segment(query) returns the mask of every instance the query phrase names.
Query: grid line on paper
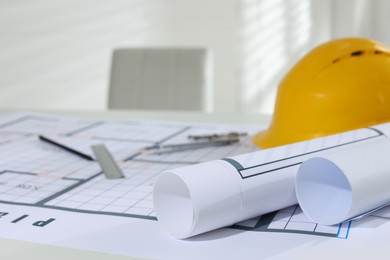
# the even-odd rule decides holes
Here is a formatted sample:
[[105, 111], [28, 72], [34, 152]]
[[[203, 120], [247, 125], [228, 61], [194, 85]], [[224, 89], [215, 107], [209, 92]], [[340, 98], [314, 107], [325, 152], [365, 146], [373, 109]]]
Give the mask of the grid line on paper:
[[[126, 178], [122, 179], [107, 181], [102, 174], [67, 193], [47, 202], [44, 206], [63, 208], [68, 208], [74, 211], [82, 211], [111, 212], [114, 214], [120, 214], [143, 217], [144, 216], [153, 219], [154, 215], [154, 209], [152, 201], [152, 185], [159, 172], [152, 171], [156, 166], [152, 163], [149, 168], [145, 163], [130, 162], [125, 165], [124, 170]], [[161, 165], [160, 171], [172, 167], [172, 165]]]
[[4, 123], [0, 125], [0, 128], [4, 128], [11, 125], [16, 124], [30, 118], [30, 117], [31, 116], [27, 115], [10, 121]]
[[87, 130], [95, 127], [100, 125], [104, 123], [103, 121], [100, 121], [93, 123], [89, 125], [87, 125], [84, 127], [77, 129], [74, 130], [67, 133], [67, 136], [71, 136], [76, 134]]
[[28, 204], [39, 205], [39, 202], [52, 195], [72, 185], [76, 185], [78, 181], [73, 180], [59, 179], [55, 179], [42, 177], [35, 174], [24, 173], [16, 172], [4, 171], [0, 173], [0, 201], [5, 202], [21, 203]]
[[[84, 128], [84, 127], [94, 123], [94, 121], [84, 121], [82, 122], [78, 120], [67, 120], [67, 124], [58, 119], [53, 117], [48, 117], [32, 115], [26, 115], [15, 119], [11, 120], [0, 125], [0, 130], [4, 132], [11, 132], [21, 134], [40, 134], [46, 132], [50, 132], [66, 134], [69, 132], [75, 131], [79, 128]], [[57, 126], [61, 125], [61, 127]]]
[[158, 144], [167, 140], [168, 140], [184, 131], [186, 131], [188, 127], [186, 126], [166, 125], [153, 127], [150, 125], [146, 125], [139, 122], [113, 121], [108, 122], [103, 122], [103, 123], [90, 128], [87, 128], [83, 131], [78, 132], [73, 136], [80, 137], [87, 137], [100, 140], [112, 141], [139, 142], [154, 144], [156, 143]]
[[36, 203], [38, 205], [43, 205], [47, 202], [50, 201], [55, 198], [70, 191], [79, 186], [102, 174], [102, 172], [100, 172], [97, 174], [92, 176], [87, 179], [83, 180], [79, 180], [70, 178], [66, 178], [66, 180], [72, 180], [77, 181], [72, 185], [52, 195], [47, 197]]
[[290, 207], [278, 211], [263, 215], [249, 220], [243, 221], [232, 226], [230, 228], [241, 230], [246, 230], [262, 232], [268, 232], [291, 233], [313, 235], [341, 238], [347, 238], [350, 227], [350, 223], [347, 227], [345, 224], [338, 226], [322, 226], [312, 222], [306, 217], [298, 205]]

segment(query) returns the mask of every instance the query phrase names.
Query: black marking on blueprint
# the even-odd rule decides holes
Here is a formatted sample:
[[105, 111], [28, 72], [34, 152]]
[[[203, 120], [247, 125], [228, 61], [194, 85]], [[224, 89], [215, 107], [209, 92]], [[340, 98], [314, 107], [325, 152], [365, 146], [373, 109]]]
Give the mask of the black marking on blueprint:
[[247, 231], [262, 232], [284, 233], [301, 234], [312, 235], [330, 237], [337, 237], [337, 234], [321, 232], [309, 231], [297, 230], [283, 229], [279, 229], [269, 228], [269, 226], [278, 212], [279, 211], [275, 211], [261, 216], [259, 220], [254, 227], [243, 226], [241, 225], [236, 224], [228, 228]]
[[[268, 228], [268, 226], [260, 225], [258, 221], [255, 227], [250, 227], [235, 225], [226, 228], [245, 231], [260, 232], [285, 233], [311, 235], [329, 237], [337, 238], [336, 234], [329, 233], [308, 231], [296, 230], [276, 229]], [[102, 211], [97, 211], [77, 209], [62, 207], [46, 205], [39, 205], [39, 207], [57, 210], [62, 210], [70, 212], [83, 213], [97, 215], [105, 215], [122, 217], [126, 217], [142, 219], [148, 220], [157, 221], [157, 218], [153, 216], [140, 215], [134, 214], [122, 213]], [[25, 206], [36, 207], [36, 204], [20, 203], [11, 202], [5, 201], [0, 201], [1, 203], [15, 205], [20, 205]]]
[[[340, 147], [354, 143], [360, 142], [379, 137], [380, 135], [375, 135], [377, 136], [373, 136], [362, 139], [357, 140], [342, 144], [329, 147], [301, 154], [289, 157], [284, 158], [277, 160], [261, 164], [252, 166], [243, 169], [241, 170], [245, 170], [263, 166], [274, 163], [280, 162], [291, 159], [307, 155], [324, 151], [335, 148]], [[266, 171], [260, 172], [243, 177], [240, 171], [239, 172], [240, 175], [243, 179], [252, 177], [272, 172], [278, 170], [298, 165], [302, 163], [303, 162], [295, 162], [295, 163], [274, 169]]]
[[259, 230], [260, 231], [264, 231], [268, 229], [268, 227], [278, 212], [277, 211], [262, 215], [254, 227], [252, 227], [236, 224], [232, 225], [230, 228], [242, 230], [253, 231]]
[[372, 130], [376, 132], [380, 135], [382, 135], [386, 137], [387, 137], [383, 132], [376, 128], [372, 127], [368, 127], [366, 128]]
[[[34, 204], [35, 205], [40, 206], [44, 206], [45, 203], [66, 193], [69, 191], [74, 189], [84, 184], [97, 177], [98, 176], [103, 174], [103, 172], [100, 172], [86, 179], [82, 180], [80, 180], [76, 183], [54, 194]], [[67, 180], [67, 178], [63, 178], [66, 180]], [[73, 179], [68, 179], [71, 180], [75, 180]]]
[[29, 119], [31, 117], [28, 115], [26, 116], [24, 116], [13, 120], [0, 125], [0, 128], [4, 128], [10, 126], [11, 126], [24, 121]]
[[268, 227], [271, 223], [278, 212], [277, 211], [262, 215], [257, 223], [256, 222], [255, 229], [259, 229], [268, 228]]
[[238, 162], [233, 159], [229, 158], [223, 158], [220, 160], [223, 160], [229, 163], [239, 171], [244, 169], [244, 167]]
[[97, 122], [91, 123], [91, 124], [80, 128], [72, 131], [66, 134], [67, 136], [71, 136], [82, 132], [90, 129], [100, 125], [104, 123], [103, 121], [99, 121]]
[[[32, 115], [27, 115], [16, 119], [0, 125], [0, 128], [4, 128], [10, 126], [20, 123], [24, 121], [31, 120], [35, 120], [49, 122], [59, 122], [57, 118], [47, 117]], [[10, 133], [19, 133], [17, 134], [24, 133], [28, 133], [31, 135], [36, 133], [22, 132], [13, 131]], [[83, 126], [82, 130], [84, 128]], [[77, 129], [76, 131], [78, 131]]]
[[133, 160], [134, 158], [142, 154], [141, 152], [138, 152], [122, 160], [124, 161], [124, 162]]
[[[0, 200], [0, 204], [1, 203], [12, 205], [28, 206], [33, 207], [47, 208], [52, 209], [63, 210], [72, 212], [85, 213], [99, 215], [110, 215], [114, 216], [127, 217], [144, 219], [153, 220], [157, 220], [157, 218], [153, 216], [139, 215], [135, 214], [121, 213], [111, 212], [95, 211], [69, 208], [56, 206], [46, 205], [44, 204], [46, 203], [82, 185], [103, 174], [103, 172], [99, 172], [99, 173], [92, 176], [84, 180], [77, 179], [71, 178], [63, 178], [66, 180], [73, 180], [78, 182], [74, 184], [61, 191], [58, 192], [42, 200], [35, 203], [28, 203], [18, 202], [6, 201]], [[0, 172], [0, 174], [7, 172], [32, 175], [37, 176], [35, 173], [20, 172], [14, 171], [9, 171], [7, 170]]]
[[[34, 120], [50, 122], [58, 122], [58, 119], [49, 117], [45, 117], [33, 115], [26, 115], [21, 117], [5, 123], [1, 125], [0, 124], [0, 128], [3, 128], [17, 124], [27, 120]], [[24, 131], [23, 133], [25, 133]]]
[[[34, 203], [28, 203], [18, 202], [6, 201], [0, 200], [0, 203], [11, 205], [16, 205], [25, 206], [36, 207], [36, 204]], [[43, 206], [38, 206], [41, 207]]]
[[58, 122], [58, 119], [54, 117], [46, 116], [48, 117], [43, 116], [33, 115], [28, 115], [29, 119], [32, 119], [44, 121], [54, 122]]
[[37, 175], [36, 173], [26, 172], [19, 171], [9, 170], [5, 170], [1, 172], [0, 173], [0, 174], [7, 173], [14, 173], [27, 175], [31, 175], [35, 176]]
[[108, 137], [98, 137], [99, 136], [91, 138], [95, 140], [108, 141], [124, 142], [141, 143], [154, 143], [149, 140], [136, 139], [132, 139], [126, 138], [127, 139], [122, 138]]
[[[142, 154], [142, 152], [138, 152], [122, 160], [125, 161], [123, 162], [130, 161], [135, 160], [133, 159]], [[143, 160], [138, 160], [141, 161]]]
[[249, 175], [244, 177], [242, 176], [241, 172], [239, 172], [241, 177], [243, 178], [241, 179], [244, 179], [260, 175], [265, 174], [276, 171], [291, 167], [292, 167], [302, 164], [302, 162], [299, 162], [291, 164], [284, 166], [280, 167], [265, 171], [254, 174]]
[[[143, 154], [141, 153], [143, 152], [138, 152], [123, 160], [124, 161], [128, 161], [132, 160], [136, 161], [147, 162], [166, 163], [178, 163], [176, 162], [167, 162], [155, 160], [146, 160], [142, 159], [136, 160], [135, 158]], [[183, 128], [169, 136], [157, 142], [153, 143], [156, 146], [174, 137], [175, 137], [191, 128], [192, 127], [185, 127]], [[197, 163], [199, 162], [183, 162], [183, 164], [192, 164]]]
[[169, 164], [179, 164], [188, 165], [200, 163], [201, 162], [187, 161], [179, 161], [181, 162], [173, 161], [163, 161], [155, 160], [139, 159], [131, 159], [131, 161], [138, 162], [152, 163]]
[[[189, 129], [191, 127], [185, 127], [177, 132], [159, 141], [155, 142], [149, 140], [137, 139], [125, 138], [105, 137], [96, 136], [91, 139], [97, 140], [108, 141], [127, 142], [145, 143], [157, 145], [168, 140], [173, 137], [174, 137], [183, 132]], [[83, 131], [78, 131], [74, 133], [71, 133], [71, 135], [90, 129], [99, 125], [107, 124], [107, 122], [100, 122], [93, 125], [89, 126], [84, 129], [81, 130]], [[120, 122], [123, 123], [128, 123], [132, 125], [136, 124], [132, 122]]]
[[161, 140], [156, 143], [156, 145], [158, 145], [169, 140], [174, 137], [178, 136], [180, 134], [184, 133], [184, 132], [189, 130], [192, 127], [188, 126], [186, 127], [185, 127], [175, 133], [171, 134], [173, 135], [168, 136]]
[[296, 230], [277, 229], [267, 229], [265, 230], [252, 230], [255, 231], [261, 231], [279, 233], [285, 233], [298, 234], [313, 235], [317, 236], [330, 237], [337, 238], [336, 234], [331, 233], [319, 232], [310, 231]]
[[323, 151], [339, 147], [367, 140], [374, 138], [376, 138], [381, 135], [376, 135], [378, 136], [373, 136], [362, 139], [357, 140], [341, 144], [325, 148], [297, 155], [289, 157], [284, 158], [277, 160], [261, 164], [252, 166], [245, 168], [245, 170], [248, 169], [255, 168], [261, 166], [267, 165], [272, 163], [284, 161], [290, 159], [296, 158], [298, 157], [307, 155]]
[[[315, 232], [318, 226], [318, 223], [315, 223], [314, 232]], [[335, 235], [338, 236], [338, 234]], [[338, 233], [339, 233], [339, 232], [338, 231]]]
[[295, 207], [295, 208], [289, 218], [288, 221], [287, 221], [285, 226], [283, 227], [286, 228], [288, 224], [289, 223], [296, 212], [298, 208], [299, 207]]
[[2, 201], [0, 199], [0, 203], [2, 203], [12, 205], [28, 206], [33, 207], [39, 206], [41, 208], [46, 208], [50, 209], [61, 210], [79, 213], [84, 213], [98, 215], [109, 215], [123, 217], [137, 218], [142, 219], [153, 220], [157, 221], [157, 218], [153, 216], [140, 215], [124, 213], [111, 212], [97, 211], [86, 210], [78, 209], [74, 209], [63, 207], [54, 206], [46, 205], [41, 205], [25, 203]]
[[[0, 172], [0, 174], [9, 173], [21, 174], [26, 175], [30, 175], [40, 177], [37, 173], [27, 172], [18, 171], [10, 170], [4, 170]], [[79, 183], [80, 179], [68, 177], [62, 178], [65, 180], [69, 180], [78, 181]], [[100, 173], [98, 174], [96, 175], [98, 175], [102, 174]]]
[[157, 221], [157, 218], [153, 216], [139, 215], [135, 214], [121, 213], [114, 212], [100, 211], [95, 211], [78, 209], [74, 209], [62, 207], [55, 206], [43, 205], [44, 208], [56, 209], [61, 210], [69, 211], [71, 212], [84, 213], [96, 215], [107, 215], [123, 217], [137, 218], [142, 219], [153, 220]]
[[4, 136], [11, 135], [16, 135], [20, 136], [27, 137], [35, 136], [37, 134], [29, 133], [21, 132], [9, 131], [0, 130], [1, 131], [0, 134], [0, 135]]
[[5, 145], [9, 143], [13, 143], [12, 142], [11, 140], [4, 140], [6, 141], [2, 141], [1, 140], [0, 145]]

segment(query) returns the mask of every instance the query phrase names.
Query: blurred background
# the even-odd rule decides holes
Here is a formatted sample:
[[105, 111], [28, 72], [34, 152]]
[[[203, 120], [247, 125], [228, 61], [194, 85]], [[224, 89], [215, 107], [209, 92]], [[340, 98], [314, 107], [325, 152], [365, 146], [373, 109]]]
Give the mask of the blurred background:
[[390, 45], [390, 1], [384, 0], [119, 0], [112, 1], [100, 0], [0, 0], [0, 109], [90, 110], [106, 110], [112, 54], [115, 48], [139, 47], [202, 47], [212, 53], [212, 83], [207, 85], [212, 91], [210, 111], [225, 112], [272, 113], [278, 84], [282, 77], [300, 57], [319, 44], [331, 39], [350, 36], [368, 37]]

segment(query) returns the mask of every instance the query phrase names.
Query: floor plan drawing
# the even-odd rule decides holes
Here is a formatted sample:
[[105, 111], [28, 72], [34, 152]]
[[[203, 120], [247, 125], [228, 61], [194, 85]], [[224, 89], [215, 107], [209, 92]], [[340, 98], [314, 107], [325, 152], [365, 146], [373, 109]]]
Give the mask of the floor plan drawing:
[[[216, 125], [193, 125], [139, 121], [101, 121], [22, 114], [0, 121], [0, 128], [0, 203], [55, 209], [73, 212], [119, 216], [156, 221], [153, 207], [152, 192], [154, 182], [160, 172], [173, 168], [250, 152], [258, 149], [250, 142], [250, 136], [259, 130], [255, 127]], [[336, 227], [323, 227], [308, 221], [298, 206], [295, 206], [239, 223], [230, 228], [249, 231], [274, 232], [286, 232], [342, 238], [348, 238], [350, 222]], [[58, 141], [82, 152], [91, 154], [90, 145], [98, 143], [105, 143], [125, 173], [126, 179], [107, 180], [96, 161], [90, 161], [40, 140], [37, 135], [50, 135]], [[231, 132], [244, 131], [249, 135], [241, 138], [239, 143], [223, 146], [214, 146], [169, 153], [154, 153], [144, 148], [164, 144], [175, 144], [189, 142], [188, 136]]]

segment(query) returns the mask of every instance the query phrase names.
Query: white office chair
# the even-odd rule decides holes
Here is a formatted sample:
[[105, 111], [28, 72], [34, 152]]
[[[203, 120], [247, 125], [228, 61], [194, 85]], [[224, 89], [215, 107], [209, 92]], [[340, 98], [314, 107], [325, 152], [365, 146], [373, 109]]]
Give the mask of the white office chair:
[[125, 49], [117, 49], [113, 52], [109, 93], [108, 107], [111, 109], [147, 109], [188, 110], [208, 111], [211, 107], [212, 91], [211, 58], [206, 49], [198, 48], [127, 48]]

